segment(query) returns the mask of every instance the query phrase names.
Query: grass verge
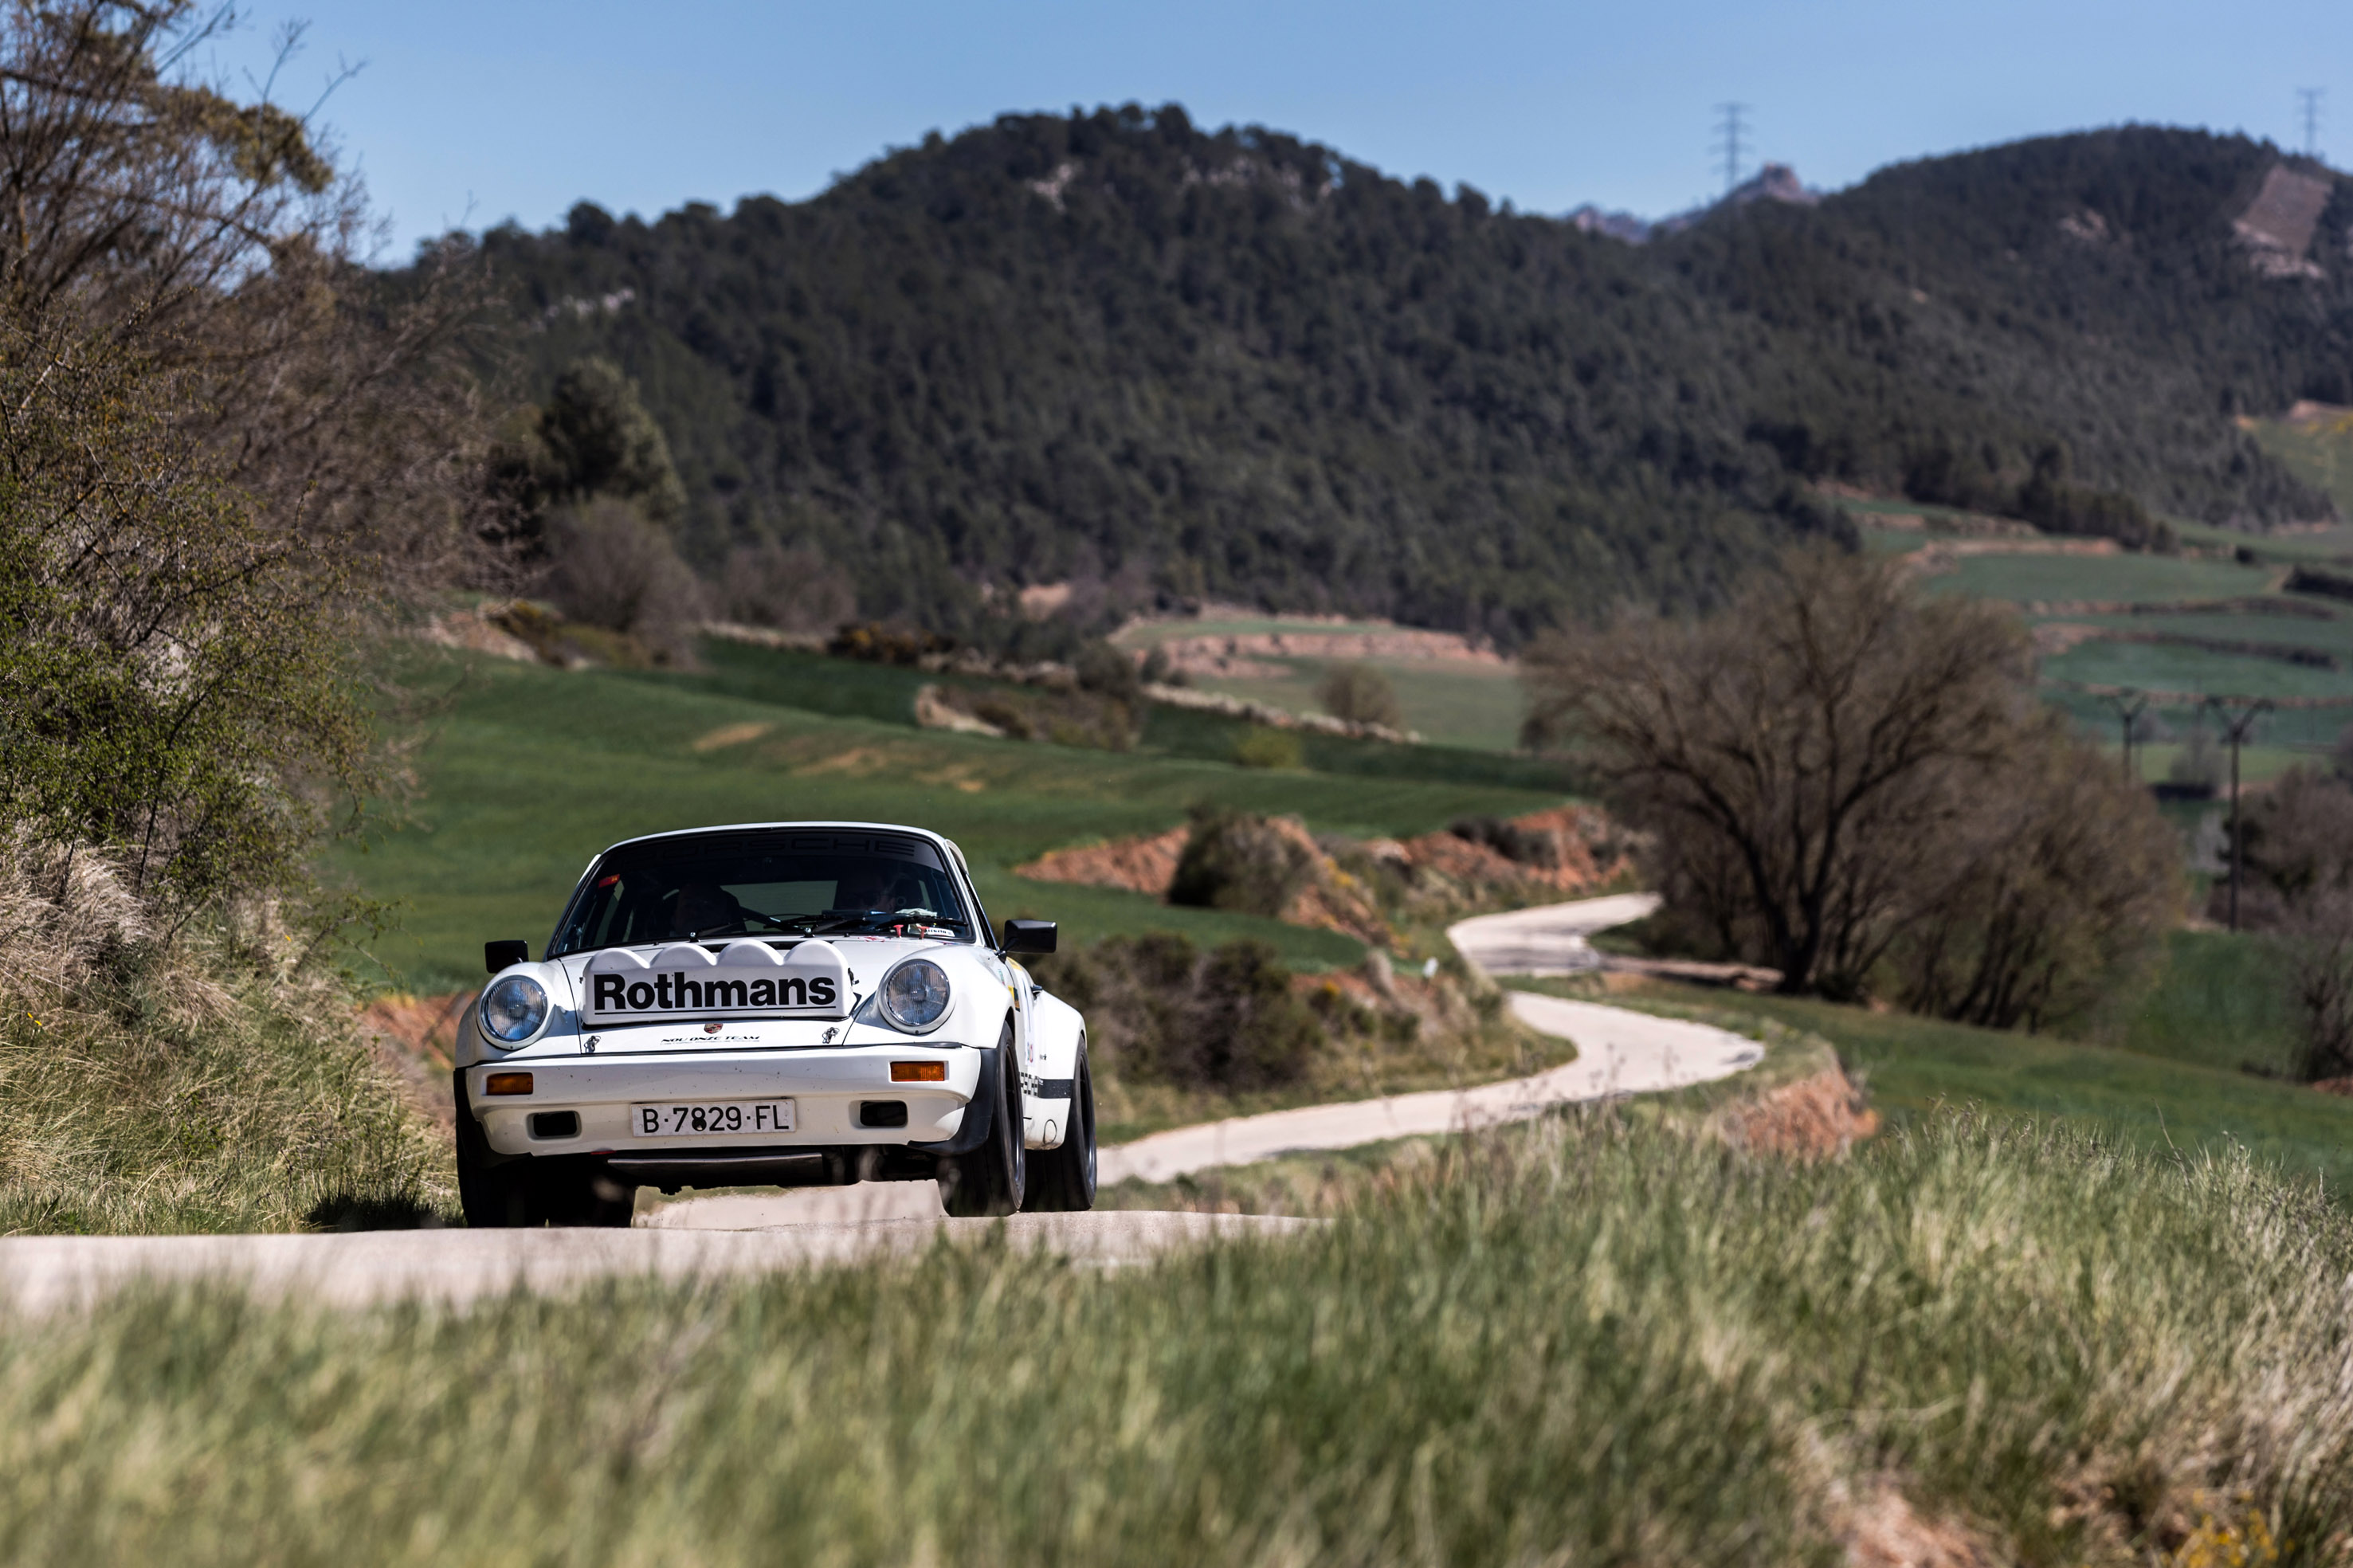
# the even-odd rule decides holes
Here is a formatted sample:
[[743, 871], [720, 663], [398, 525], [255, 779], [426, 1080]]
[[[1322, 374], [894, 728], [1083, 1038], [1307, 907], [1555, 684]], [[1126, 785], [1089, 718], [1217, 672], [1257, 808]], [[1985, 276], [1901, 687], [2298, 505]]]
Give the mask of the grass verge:
[[1233, 1241], [1141, 1270], [1076, 1271], [990, 1247], [700, 1289], [621, 1280], [567, 1298], [507, 1297], [462, 1312], [258, 1304], [227, 1289], [121, 1296], [85, 1314], [13, 1323], [0, 1342], [0, 1556], [14, 1563], [330, 1562], [1140, 1563], [1508, 1563], [1828, 1564], [1870, 1549], [1878, 1559], [2134, 1564], [2231, 1536], [2269, 1548], [2242, 1561], [2322, 1561], [2353, 1519], [2345, 1306], [2353, 1222], [2243, 1157], [2157, 1156], [2081, 1130], [1936, 1115], [1840, 1160], [1802, 1166], [1749, 1160], [1665, 1130], [1605, 1115], [1483, 1140], [1370, 1194], [1325, 1231], [1286, 1243]]
[[[1899, 1122], [1946, 1104], [1970, 1103], [1994, 1111], [2071, 1119], [2138, 1148], [2219, 1154], [2239, 1145], [2292, 1178], [2320, 1181], [2335, 1192], [2353, 1188], [2353, 1102], [2237, 1069], [2242, 1046], [2261, 1043], [2214, 1037], [2193, 1018], [2169, 1038], [2144, 1016], [2124, 1037], [2162, 1055], [2113, 1046], [2003, 1032], [1814, 1000], [1752, 995], [1653, 981], [1610, 995], [1614, 1003], [1750, 1029], [1767, 1020], [1826, 1038], [1866, 1086], [1874, 1107]], [[1591, 995], [1591, 981], [1513, 980], [1514, 986], [1562, 994]], [[2227, 1018], [2237, 1003], [2219, 1002], [2208, 1017]]]
[[191, 980], [185, 970], [127, 974], [47, 1005], [12, 1001], [0, 1029], [0, 1234], [243, 1232], [455, 1223], [455, 1201], [448, 1141], [412, 1107], [357, 1036], [353, 1005], [342, 989], [323, 983], [298, 990], [249, 975], [208, 984], [202, 1011], [185, 1008]]

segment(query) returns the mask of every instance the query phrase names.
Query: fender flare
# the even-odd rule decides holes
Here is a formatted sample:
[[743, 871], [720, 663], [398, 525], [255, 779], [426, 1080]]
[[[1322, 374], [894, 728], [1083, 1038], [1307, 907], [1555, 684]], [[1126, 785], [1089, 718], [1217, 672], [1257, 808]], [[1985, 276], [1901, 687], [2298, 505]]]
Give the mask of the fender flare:
[[904, 1147], [911, 1152], [944, 1157], [962, 1155], [980, 1147], [989, 1135], [997, 1117], [1003, 1113], [1004, 1076], [998, 1046], [977, 1047], [981, 1056], [980, 1076], [975, 1095], [966, 1107], [962, 1123], [956, 1134], [944, 1141], [910, 1142]]

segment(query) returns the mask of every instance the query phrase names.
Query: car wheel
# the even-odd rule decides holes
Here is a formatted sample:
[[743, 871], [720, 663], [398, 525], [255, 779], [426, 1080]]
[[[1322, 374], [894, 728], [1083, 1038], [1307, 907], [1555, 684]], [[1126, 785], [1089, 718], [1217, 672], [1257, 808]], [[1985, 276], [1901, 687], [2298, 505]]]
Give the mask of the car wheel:
[[997, 1056], [1002, 1085], [997, 1112], [982, 1146], [953, 1161], [941, 1184], [943, 1202], [949, 1215], [959, 1217], [997, 1216], [1017, 1213], [1022, 1205], [1027, 1172], [1022, 1090], [1010, 1020], [1000, 1036]]
[[471, 1112], [462, 1069], [453, 1075], [456, 1114], [456, 1162], [460, 1207], [470, 1228], [517, 1227], [535, 1224], [528, 1160], [496, 1163], [479, 1122]]
[[1092, 1209], [1097, 1190], [1097, 1145], [1094, 1106], [1087, 1053], [1082, 1037], [1077, 1056], [1070, 1123], [1060, 1148], [1039, 1153], [1030, 1172], [1030, 1184], [1022, 1205], [1025, 1212], [1075, 1212]]

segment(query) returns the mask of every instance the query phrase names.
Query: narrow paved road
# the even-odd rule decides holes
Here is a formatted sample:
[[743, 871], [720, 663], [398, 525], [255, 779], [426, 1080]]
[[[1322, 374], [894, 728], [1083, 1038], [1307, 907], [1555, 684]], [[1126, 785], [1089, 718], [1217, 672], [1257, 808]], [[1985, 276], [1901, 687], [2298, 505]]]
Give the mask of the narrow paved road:
[[[69, 1310], [132, 1280], [234, 1279], [265, 1296], [300, 1294], [343, 1306], [411, 1297], [458, 1303], [514, 1289], [557, 1289], [615, 1274], [677, 1279], [746, 1273], [923, 1248], [943, 1236], [956, 1244], [1003, 1232], [1014, 1245], [1113, 1267], [1222, 1235], [1289, 1235], [1319, 1222], [1288, 1218], [1111, 1211], [990, 1220], [945, 1219], [932, 1183], [897, 1183], [763, 1195], [719, 1195], [663, 1205], [629, 1230], [439, 1231], [329, 1235], [128, 1237], [0, 1237], [0, 1305], [34, 1312]], [[1513, 992], [1514, 1012], [1533, 1027], [1576, 1042], [1577, 1060], [1545, 1073], [1502, 1083], [1293, 1110], [1174, 1131], [1102, 1151], [1102, 1180], [1165, 1180], [1213, 1166], [1522, 1121], [1559, 1104], [1682, 1087], [1742, 1071], [1762, 1057], [1757, 1044], [1723, 1030], [1594, 1004]], [[1586, 935], [1649, 912], [1648, 895], [1632, 895], [1464, 921], [1451, 932], [1465, 955], [1495, 973], [1567, 973], [1593, 966]]]
[[681, 1228], [405, 1231], [349, 1234], [124, 1237], [22, 1237], [0, 1238], [0, 1301], [29, 1312], [69, 1310], [133, 1280], [176, 1281], [196, 1279], [239, 1282], [264, 1298], [299, 1295], [341, 1306], [408, 1298], [459, 1303], [519, 1288], [553, 1291], [608, 1276], [649, 1276], [665, 1279], [751, 1274], [879, 1254], [919, 1252], [942, 1236], [963, 1245], [1003, 1230], [1013, 1245], [1103, 1265], [1123, 1265], [1218, 1236], [1290, 1234], [1320, 1222], [1264, 1216], [1104, 1212], [1092, 1214], [1018, 1215], [1004, 1220], [875, 1219], [804, 1223], [749, 1232]]
[[1762, 1047], [1729, 1031], [1605, 1005], [1516, 992], [1508, 996], [1515, 1016], [1542, 1032], [1573, 1040], [1580, 1052], [1576, 1061], [1535, 1076], [1459, 1090], [1438, 1090], [1291, 1110], [1166, 1131], [1103, 1151], [1100, 1171], [1105, 1184], [1134, 1176], [1160, 1182], [1215, 1166], [1243, 1163], [1302, 1151], [1335, 1150], [1403, 1136], [1447, 1133], [1531, 1119], [1557, 1105], [1689, 1086], [1742, 1070], [1761, 1059]]
[[1461, 954], [1493, 975], [1561, 975], [1598, 969], [1601, 961], [1587, 941], [1595, 932], [1647, 917], [1660, 902], [1655, 893], [1631, 893], [1561, 903], [1474, 918], [1449, 927], [1448, 935]]

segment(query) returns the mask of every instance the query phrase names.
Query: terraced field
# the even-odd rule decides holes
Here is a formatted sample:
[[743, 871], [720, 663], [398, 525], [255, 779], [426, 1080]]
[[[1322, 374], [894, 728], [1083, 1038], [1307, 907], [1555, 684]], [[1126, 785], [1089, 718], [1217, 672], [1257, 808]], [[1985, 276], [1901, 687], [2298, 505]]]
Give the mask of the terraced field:
[[[1299, 713], [1321, 712], [1315, 689], [1327, 669], [1342, 659], [1313, 654], [1265, 652], [1257, 646], [1271, 638], [1319, 640], [1356, 634], [1377, 638], [1395, 630], [1379, 623], [1353, 623], [1234, 616], [1137, 624], [1124, 630], [1115, 640], [1130, 649], [1194, 646], [1229, 640], [1244, 649], [1234, 660], [1243, 672], [1208, 671], [1197, 666], [1188, 671], [1190, 684]], [[1361, 659], [1387, 675], [1397, 692], [1407, 727], [1435, 743], [1502, 751], [1515, 747], [1525, 707], [1515, 670], [1509, 663], [1427, 653], [1419, 657], [1403, 652]]]
[[2301, 565], [2353, 574], [2353, 529], [2258, 537], [2179, 522], [2180, 554], [2091, 553], [2078, 542], [1990, 538], [1950, 509], [1912, 508], [1907, 503], [1848, 501], [1874, 554], [1916, 556], [1930, 593], [1960, 594], [2014, 604], [2038, 633], [2043, 695], [2104, 739], [2119, 731], [2114, 697], [2127, 692], [2147, 693], [2155, 731], [2140, 759], [2149, 776], [2158, 777], [2200, 723], [2204, 699], [2270, 700], [2278, 709], [2259, 721], [2245, 775], [2258, 781], [2332, 743], [2353, 720], [2353, 601], [2285, 590], [2291, 573]]

